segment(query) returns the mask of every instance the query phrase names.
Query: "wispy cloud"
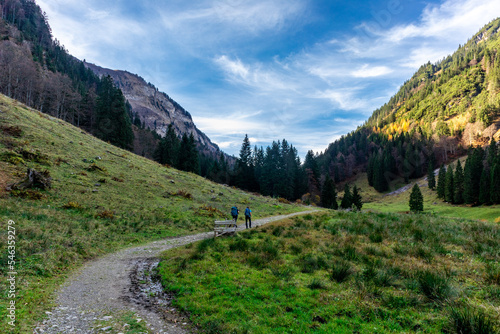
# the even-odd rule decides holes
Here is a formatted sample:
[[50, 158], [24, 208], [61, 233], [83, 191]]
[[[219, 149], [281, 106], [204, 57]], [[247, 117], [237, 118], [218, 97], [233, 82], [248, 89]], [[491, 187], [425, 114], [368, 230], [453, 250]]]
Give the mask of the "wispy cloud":
[[[228, 152], [237, 154], [244, 136], [248, 134], [257, 145], [267, 145], [273, 140], [285, 138], [294, 144], [303, 155], [309, 148], [319, 151], [327, 147], [330, 142], [360, 125], [373, 110], [382, 105], [417, 68], [428, 61], [434, 62], [450, 54], [485, 24], [500, 14], [500, 0], [430, 0], [428, 5], [403, 23], [398, 18], [399, 12], [412, 4], [400, 1], [398, 11], [389, 9], [391, 2], [373, 2], [384, 7], [385, 17], [373, 12], [371, 17], [339, 25], [329, 23], [337, 17], [335, 12], [323, 13], [321, 7], [331, 7], [330, 1], [290, 0], [226, 0], [168, 1], [143, 0], [131, 1], [73, 0], [37, 0], [42, 9], [47, 11], [54, 34], [74, 55], [108, 67], [129, 70], [143, 76], [175, 99], [191, 112], [198, 127]], [[307, 29], [310, 35], [299, 37], [301, 31]]]

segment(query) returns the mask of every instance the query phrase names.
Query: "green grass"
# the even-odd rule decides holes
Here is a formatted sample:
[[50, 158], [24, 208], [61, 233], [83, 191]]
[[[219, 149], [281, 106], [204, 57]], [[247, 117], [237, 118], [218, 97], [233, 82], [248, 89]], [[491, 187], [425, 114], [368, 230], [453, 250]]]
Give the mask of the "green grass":
[[[500, 225], [488, 222], [442, 218], [429, 215], [330, 212], [295, 218], [241, 233], [234, 237], [208, 241], [165, 252], [159, 267], [165, 288], [176, 294], [175, 305], [188, 314], [195, 325], [204, 333], [421, 333], [457, 333], [459, 326], [469, 326], [473, 321], [450, 312], [451, 308], [466, 302], [481, 310], [479, 326], [498, 329], [500, 298], [500, 288], [496, 279], [496, 265], [500, 259]], [[382, 239], [371, 240], [369, 235], [380, 235]]]
[[[424, 199], [424, 213], [433, 214], [445, 217], [484, 220], [492, 222], [500, 222], [500, 205], [482, 206], [473, 207], [464, 205], [454, 205], [443, 202], [443, 200], [437, 198], [436, 191], [430, 190], [427, 186], [427, 182], [422, 179], [417, 180]], [[368, 184], [366, 173], [362, 173], [353, 184], [360, 188], [364, 203], [363, 210], [391, 213], [398, 213], [409, 212], [409, 198], [412, 188], [400, 194], [394, 195], [379, 194], [372, 186], [371, 188]], [[406, 185], [400, 180], [396, 180], [391, 183], [391, 192]]]
[[[6, 318], [6, 279], [8, 258], [7, 250], [7, 221], [12, 220], [16, 222], [17, 320], [16, 331], [27, 332], [35, 321], [39, 320], [51, 305], [54, 289], [59, 286], [70, 271], [78, 267], [85, 261], [121, 248], [163, 238], [196, 233], [213, 229], [213, 220], [229, 218], [230, 207], [236, 204], [242, 209], [250, 204], [255, 218], [302, 211], [303, 207], [279, 203], [278, 200], [244, 192], [238, 189], [216, 184], [196, 175], [168, 168], [105, 143], [69, 124], [27, 108], [13, 100], [0, 95], [0, 219], [2, 227], [0, 231], [0, 293], [0, 316], [3, 325]], [[22, 194], [29, 198], [17, 197], [5, 190], [5, 186], [24, 179], [27, 168], [34, 168], [39, 171], [47, 170], [52, 178], [52, 189]]]

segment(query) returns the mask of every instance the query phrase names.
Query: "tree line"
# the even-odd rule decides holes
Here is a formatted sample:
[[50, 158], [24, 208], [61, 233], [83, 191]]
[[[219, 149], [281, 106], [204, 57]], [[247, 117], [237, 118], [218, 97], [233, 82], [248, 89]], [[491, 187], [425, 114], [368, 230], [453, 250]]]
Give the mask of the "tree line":
[[484, 149], [480, 147], [468, 149], [470, 150], [463, 169], [459, 159], [454, 168], [450, 164], [447, 169], [443, 164], [438, 171], [437, 185], [434, 177], [428, 178], [428, 184], [430, 189], [435, 189], [438, 197], [449, 203], [456, 204], [483, 205], [481, 204], [500, 204], [500, 156], [498, 146], [495, 140], [492, 140], [488, 148]]

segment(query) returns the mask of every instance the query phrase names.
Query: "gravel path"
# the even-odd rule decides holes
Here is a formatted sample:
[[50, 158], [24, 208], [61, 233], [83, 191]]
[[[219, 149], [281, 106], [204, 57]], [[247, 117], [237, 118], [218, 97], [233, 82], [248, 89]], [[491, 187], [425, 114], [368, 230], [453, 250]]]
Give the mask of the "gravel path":
[[[103, 333], [111, 328], [99, 326], [95, 323], [101, 321], [112, 321], [117, 318], [113, 316], [123, 311], [132, 311], [145, 321], [153, 333], [165, 333], [178, 334], [189, 333], [189, 324], [185, 322], [179, 322], [179, 316], [173, 320], [168, 317], [162, 316], [138, 303], [134, 302], [135, 298], [132, 291], [131, 275], [143, 261], [155, 259], [163, 251], [214, 236], [213, 232], [198, 234], [152, 242], [146, 245], [125, 249], [116, 253], [110, 254], [88, 263], [73, 273], [67, 280], [58, 293], [56, 301], [57, 306], [51, 312], [47, 312], [48, 318], [41, 323], [34, 329], [34, 333], [48, 333], [52, 334], [61, 333]], [[258, 226], [311, 211], [297, 213], [260, 219], [253, 221], [253, 226]], [[245, 224], [238, 226], [238, 230], [245, 229]], [[121, 326], [125, 324], [114, 324]]]

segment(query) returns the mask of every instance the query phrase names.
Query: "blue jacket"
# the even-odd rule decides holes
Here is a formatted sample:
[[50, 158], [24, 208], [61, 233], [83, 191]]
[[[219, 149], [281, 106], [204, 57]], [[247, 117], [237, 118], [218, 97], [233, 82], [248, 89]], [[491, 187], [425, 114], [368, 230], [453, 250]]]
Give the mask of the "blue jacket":
[[251, 216], [251, 210], [248, 208], [246, 208], [245, 212], [245, 216]]

